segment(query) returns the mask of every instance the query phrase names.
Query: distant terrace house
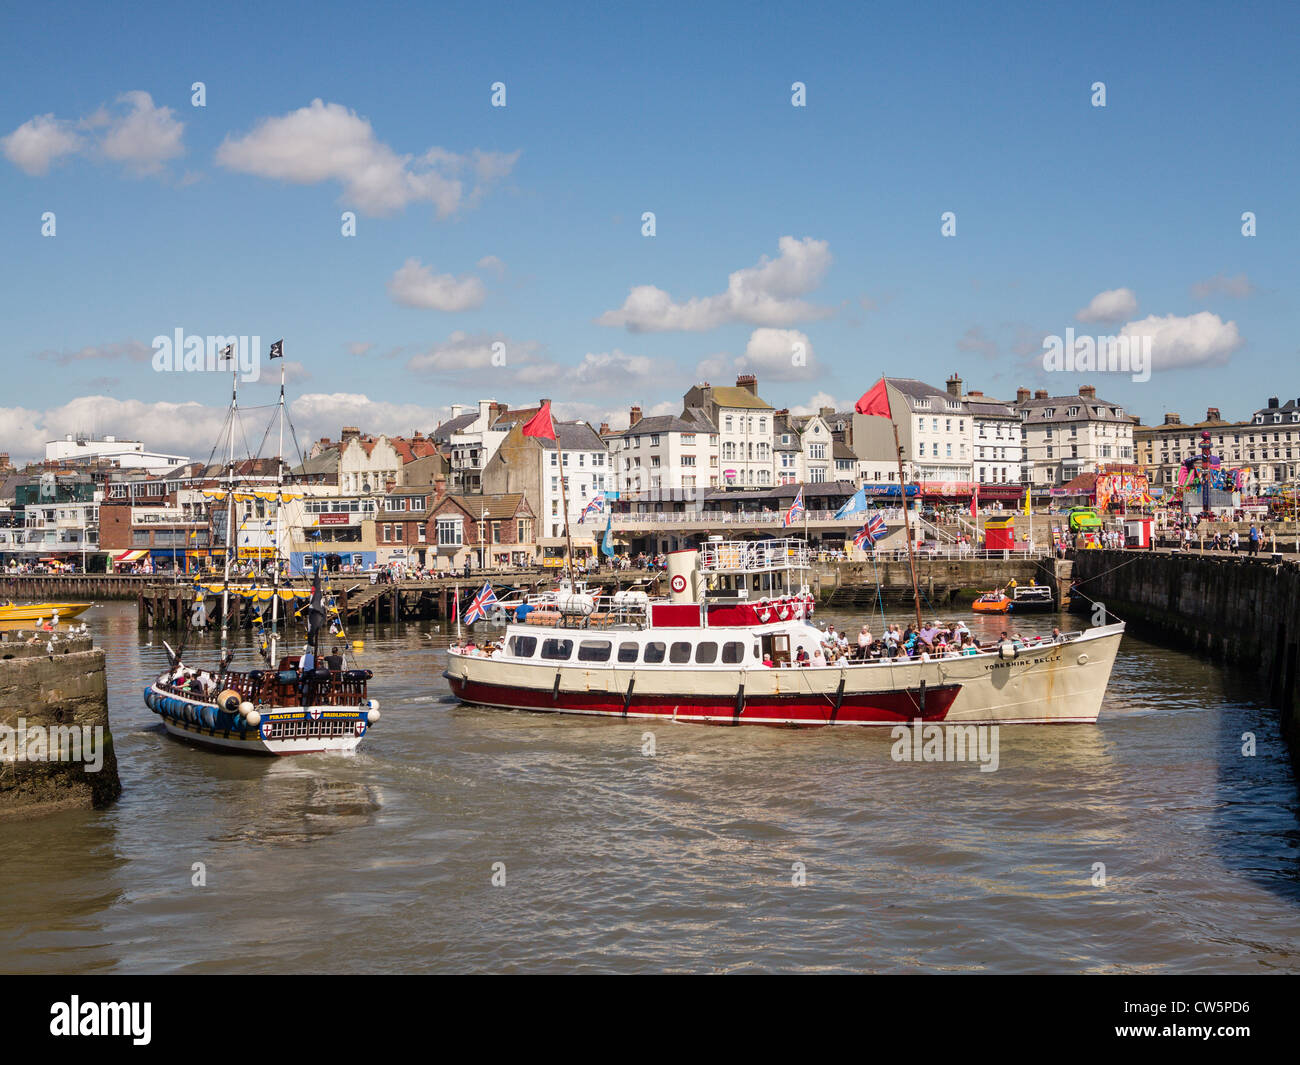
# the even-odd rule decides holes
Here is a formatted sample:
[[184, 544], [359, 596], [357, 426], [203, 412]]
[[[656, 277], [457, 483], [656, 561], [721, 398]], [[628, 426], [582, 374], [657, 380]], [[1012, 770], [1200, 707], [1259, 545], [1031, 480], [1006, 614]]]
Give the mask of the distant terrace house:
[[703, 489], [716, 485], [719, 477], [719, 449], [716, 429], [703, 410], [688, 408], [679, 415], [642, 417], [642, 407], [632, 406], [629, 412], [629, 429], [619, 432], [601, 434], [609, 449], [612, 474], [609, 487], [620, 495], [669, 502], [696, 499]]
[[553, 422], [563, 451], [565, 480], [562, 493], [560, 466], [555, 442], [549, 439], [522, 435], [522, 425], [537, 413], [538, 407], [504, 414], [494, 427], [508, 428], [507, 435], [481, 473], [485, 493], [523, 493], [538, 523], [537, 542], [541, 547], [562, 552], [566, 542], [562, 498], [566, 496], [575, 552], [590, 553], [596, 549], [595, 523], [577, 524], [584, 508], [594, 496], [614, 490], [614, 476], [606, 441], [587, 421]]
[[[908, 482], [917, 484], [923, 497], [936, 501], [963, 501], [969, 499], [974, 486], [969, 413], [961, 395], [961, 380], [954, 375], [944, 390], [914, 379], [888, 378], [886, 389], [904, 460]], [[867, 482], [872, 484], [872, 475], [885, 477], [884, 484], [897, 483], [897, 452], [890, 418], [850, 414], [852, 448], [864, 465]]]
[[430, 565], [438, 570], [460, 572], [468, 559], [472, 568], [498, 569], [532, 565], [536, 559], [536, 516], [522, 492], [464, 495], [447, 494], [432, 502], [427, 523], [426, 538], [433, 551]]
[[1176, 412], [1166, 413], [1163, 424], [1156, 426], [1134, 426], [1134, 443], [1137, 460], [1146, 470], [1150, 482], [1171, 491], [1178, 484], [1178, 472], [1184, 459], [1200, 455], [1201, 431], [1210, 431], [1212, 453], [1230, 467], [1245, 467], [1251, 469], [1245, 483], [1246, 495], [1257, 495], [1266, 487], [1293, 481], [1300, 473], [1300, 398], [1281, 403], [1277, 397], [1270, 397], [1265, 407], [1256, 410], [1248, 419], [1236, 421], [1224, 420], [1218, 407], [1209, 407], [1204, 421], [1185, 425]]
[[702, 409], [717, 428], [719, 444], [720, 486], [735, 489], [771, 487], [775, 482], [773, 447], [775, 410], [758, 395], [757, 378], [751, 374], [738, 375], [735, 386], [712, 386], [707, 381], [692, 387], [684, 396], [684, 409]]
[[1035, 490], [1061, 487], [1083, 473], [1097, 472], [1100, 466], [1135, 463], [1133, 428], [1137, 419], [1125, 412], [1122, 405], [1097, 398], [1095, 386], [1083, 385], [1076, 396], [1050, 396], [1046, 390], [1039, 390], [1031, 396], [1028, 389], [1019, 389], [1014, 406], [1021, 417], [1025, 457], [1031, 471]]

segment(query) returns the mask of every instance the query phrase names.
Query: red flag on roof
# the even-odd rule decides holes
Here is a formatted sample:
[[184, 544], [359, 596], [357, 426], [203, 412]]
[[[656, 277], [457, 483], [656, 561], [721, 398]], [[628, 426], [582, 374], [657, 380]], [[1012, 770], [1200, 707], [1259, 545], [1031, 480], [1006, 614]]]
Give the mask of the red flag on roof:
[[551, 415], [551, 407], [550, 402], [546, 401], [541, 406], [537, 414], [522, 426], [521, 431], [523, 435], [528, 436], [547, 438], [556, 441], [556, 434]]
[[856, 402], [855, 409], [859, 414], [892, 418], [885, 379], [883, 378]]

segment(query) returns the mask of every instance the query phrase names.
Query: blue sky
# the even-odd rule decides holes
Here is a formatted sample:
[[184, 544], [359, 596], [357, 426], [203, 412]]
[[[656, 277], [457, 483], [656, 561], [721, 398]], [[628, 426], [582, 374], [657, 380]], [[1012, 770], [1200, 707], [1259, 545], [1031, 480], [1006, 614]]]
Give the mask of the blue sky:
[[[562, 413], [615, 421], [631, 402], [667, 410], [696, 379], [730, 382], [739, 369], [758, 372], [762, 394], [779, 407], [851, 403], [883, 371], [939, 383], [956, 370], [969, 386], [1006, 397], [1019, 385], [1072, 393], [1085, 379], [1150, 422], [1169, 409], [1199, 418], [1209, 404], [1242, 417], [1272, 394], [1300, 395], [1296, 376], [1297, 116], [1300, 81], [1292, 52], [1300, 15], [1283, 3], [1244, 10], [1204, 5], [767, 5], [664, 4], [640, 14], [605, 5], [377, 8], [315, 3], [277, 6], [135, 5], [129, 13], [60, 4], [8, 12], [0, 54], [0, 224], [9, 388], [0, 403], [0, 450], [32, 455], [47, 437], [77, 430], [133, 435], [205, 455], [227, 388], [211, 375], [155, 373], [147, 357], [153, 337], [174, 332], [285, 337], [295, 421], [303, 437], [336, 432], [343, 422], [382, 432], [430, 428], [451, 402], [554, 396]], [[1152, 379], [1044, 373], [1042, 336], [1125, 328], [1154, 336]], [[344, 210], [357, 212], [357, 236], [339, 234]], [[807, 85], [807, 107], [791, 107], [792, 82]], [[956, 212], [956, 236], [940, 236], [942, 212]], [[190, 106], [193, 82], [206, 83], [206, 107]], [[491, 107], [491, 84], [506, 84], [506, 107]], [[1106, 108], [1091, 106], [1093, 82], [1106, 83]], [[1241, 235], [1243, 211], [1256, 213], [1257, 236]], [[641, 236], [643, 211], [656, 213], [656, 236]], [[56, 213], [56, 237], [40, 235], [45, 211]], [[505, 343], [506, 366], [490, 363], [491, 343]], [[795, 342], [811, 353], [802, 365], [788, 357]]]

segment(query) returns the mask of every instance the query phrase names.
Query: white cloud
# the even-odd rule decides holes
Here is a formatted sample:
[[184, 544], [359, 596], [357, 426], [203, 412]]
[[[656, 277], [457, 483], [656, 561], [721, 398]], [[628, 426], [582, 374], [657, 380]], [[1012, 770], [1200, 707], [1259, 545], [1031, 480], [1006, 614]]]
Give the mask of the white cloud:
[[111, 118], [100, 143], [100, 149], [107, 158], [124, 164], [137, 175], [155, 174], [161, 171], [165, 161], [183, 154], [182, 136], [184, 124], [176, 119], [172, 109], [164, 106], [155, 106], [149, 93], [137, 90], [122, 94], [118, 100], [131, 108], [127, 113]]
[[486, 300], [486, 288], [480, 279], [467, 275], [458, 278], [447, 274], [434, 275], [431, 267], [423, 265], [415, 258], [408, 258], [388, 282], [388, 290], [393, 301], [401, 306], [454, 312], [477, 308]]
[[488, 271], [492, 271], [499, 279], [504, 276], [506, 269], [505, 263], [498, 257], [494, 255], [486, 255], [477, 262], [477, 267], [482, 270]]
[[82, 149], [82, 139], [68, 122], [56, 119], [52, 113], [34, 117], [0, 140], [6, 158], [30, 176], [40, 176], [48, 173], [51, 164], [65, 156], [77, 153]]
[[310, 105], [281, 116], [264, 118], [243, 137], [227, 137], [218, 150], [217, 163], [231, 170], [303, 185], [334, 181], [343, 186], [342, 200], [368, 214], [383, 215], [394, 213], [414, 202], [432, 202], [440, 218], [454, 213], [466, 200], [466, 186], [458, 175], [465, 172], [479, 183], [469, 191], [475, 200], [488, 184], [509, 174], [521, 152], [498, 153], [476, 150], [464, 156], [434, 146], [418, 157], [399, 153], [376, 137], [370, 122], [345, 106], [314, 99]]
[[840, 401], [828, 393], [824, 392], [816, 392], [806, 403], [793, 405], [789, 408], [792, 415], [808, 415], [820, 412], [823, 407], [828, 407], [838, 411], [851, 409], [852, 404], [846, 401]]
[[47, 349], [37, 353], [36, 358], [63, 366], [84, 362], [123, 359], [140, 362], [150, 361], [154, 350], [136, 339], [100, 345], [90, 345], [74, 350], [56, 351], [52, 349]]
[[363, 356], [370, 352], [375, 346], [373, 342], [352, 342], [347, 345], [347, 350], [350, 355], [357, 356]]
[[1000, 353], [997, 343], [985, 334], [981, 326], [975, 325], [968, 328], [963, 335], [955, 344], [960, 351], [977, 353], [987, 358], [994, 358]]
[[1235, 322], [1223, 322], [1217, 315], [1204, 311], [1188, 316], [1152, 316], [1126, 324], [1118, 335], [1125, 337], [1151, 336], [1152, 369], [1171, 369], [1226, 364], [1232, 353], [1243, 344]]
[[411, 403], [396, 403], [374, 400], [365, 394], [335, 392], [331, 393], [307, 393], [290, 402], [290, 412], [301, 443], [305, 446], [311, 441], [327, 435], [336, 439], [341, 425], [357, 425], [366, 433], [408, 434], [417, 429], [425, 433], [447, 417], [450, 408]]
[[777, 329], [763, 327], [752, 332], [743, 355], [733, 358], [725, 352], [712, 355], [699, 362], [696, 367], [696, 378], [717, 382], [725, 382], [735, 374], [752, 373], [759, 377], [760, 383], [764, 380], [788, 381], [793, 380], [806, 380], [820, 375], [822, 369], [816, 359], [812, 343], [806, 334], [796, 329]]
[[199, 459], [206, 458], [227, 414], [226, 408], [207, 407], [197, 402], [148, 402], [94, 395], [80, 397], [41, 412], [23, 408], [0, 408], [0, 449], [15, 455], [38, 456], [42, 454], [45, 441], [60, 438], [69, 433], [86, 432], [115, 435], [120, 439], [143, 440], [149, 449], [186, 455]]
[[715, 296], [691, 298], [684, 303], [676, 303], [669, 293], [652, 285], [633, 286], [621, 308], [605, 312], [596, 320], [601, 325], [625, 327], [632, 332], [677, 331], [705, 331], [734, 321], [773, 327], [787, 326], [802, 320], [821, 318], [832, 313], [830, 309], [813, 305], [799, 298], [819, 286], [832, 260], [827, 241], [784, 236], [779, 239], [780, 254], [774, 259], [763, 256], [757, 265], [731, 273], [726, 291]]
[[1134, 294], [1129, 288], [1120, 288], [1101, 292], [1094, 297], [1086, 307], [1076, 312], [1076, 319], [1082, 322], [1090, 322], [1117, 323], [1135, 314], [1138, 304]]
[[49, 114], [33, 117], [0, 141], [7, 159], [30, 175], [39, 176], [48, 172], [50, 165], [65, 156], [76, 154], [93, 155], [119, 163], [138, 176], [160, 174], [165, 162], [184, 153], [183, 138], [184, 123], [178, 120], [171, 108], [155, 105], [150, 93], [133, 89], [119, 96], [116, 102], [125, 107], [116, 111], [103, 107], [74, 123]]
[[1235, 277], [1229, 277], [1219, 274], [1209, 279], [1195, 283], [1191, 287], [1191, 292], [1194, 298], [1200, 301], [1204, 301], [1215, 295], [1221, 295], [1233, 298], [1247, 298], [1255, 292], [1255, 287], [1243, 272]]
[[[451, 333], [446, 340], [412, 356], [406, 363], [409, 372], [449, 375], [464, 383], [490, 383], [500, 390], [522, 380], [526, 382], [539, 364], [537, 356], [538, 345], [532, 341], [517, 341], [499, 333], [469, 333], [458, 330]], [[554, 370], [550, 367], [541, 377], [554, 384]]]

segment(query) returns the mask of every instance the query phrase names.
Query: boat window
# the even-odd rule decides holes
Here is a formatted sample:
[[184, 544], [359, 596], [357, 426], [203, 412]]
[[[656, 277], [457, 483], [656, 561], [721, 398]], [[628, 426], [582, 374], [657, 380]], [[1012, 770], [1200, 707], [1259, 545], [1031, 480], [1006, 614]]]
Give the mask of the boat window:
[[592, 640], [585, 640], [579, 643], [578, 654], [578, 660], [585, 662], [606, 662], [610, 659], [612, 647], [610, 641]]
[[717, 644], [712, 642], [703, 642], [696, 646], [695, 658], [696, 664], [711, 664], [717, 661], [718, 648]]
[[537, 638], [533, 636], [512, 636], [510, 642], [510, 654], [519, 657], [533, 657], [537, 644]]
[[624, 642], [619, 645], [618, 654], [618, 661], [621, 663], [633, 663], [637, 661], [639, 646], [636, 642]]
[[691, 654], [691, 646], [690, 642], [680, 641], [672, 644], [669, 657], [670, 662], [674, 664], [684, 664], [690, 662]]
[[541, 656], [546, 659], [559, 660], [568, 660], [572, 653], [573, 644], [572, 640], [551, 638], [543, 641]]
[[738, 641], [732, 641], [723, 645], [722, 652], [722, 662], [726, 664], [737, 664], [741, 662], [744, 656], [744, 646], [742, 642]]
[[652, 642], [645, 645], [644, 660], [645, 663], [663, 663], [665, 655], [665, 644], [661, 642]]

